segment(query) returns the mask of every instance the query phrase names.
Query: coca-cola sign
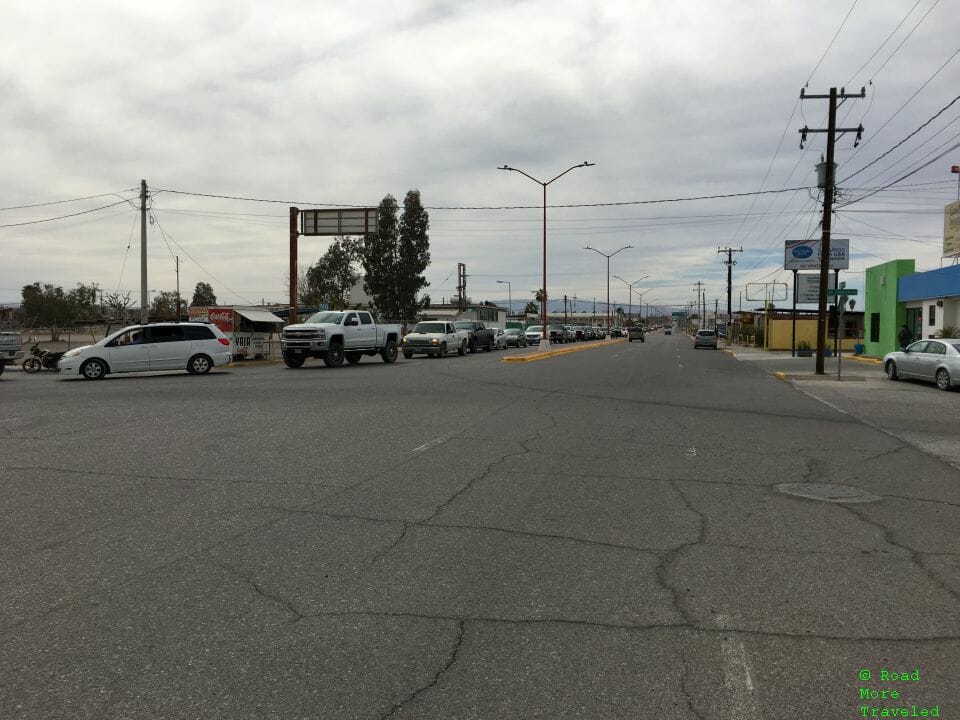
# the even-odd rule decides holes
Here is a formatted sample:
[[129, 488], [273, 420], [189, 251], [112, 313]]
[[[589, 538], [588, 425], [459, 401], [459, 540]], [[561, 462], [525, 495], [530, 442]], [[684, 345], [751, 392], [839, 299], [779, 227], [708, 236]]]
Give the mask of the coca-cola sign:
[[219, 329], [225, 333], [229, 333], [233, 331], [233, 310], [229, 308], [216, 308], [212, 307], [208, 308], [207, 319], [216, 325]]

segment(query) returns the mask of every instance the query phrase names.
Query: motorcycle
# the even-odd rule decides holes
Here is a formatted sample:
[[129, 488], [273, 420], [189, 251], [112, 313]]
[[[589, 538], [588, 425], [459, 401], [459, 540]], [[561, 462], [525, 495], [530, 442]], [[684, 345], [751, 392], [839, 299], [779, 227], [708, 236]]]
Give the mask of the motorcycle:
[[22, 370], [28, 373], [35, 373], [39, 372], [43, 369], [50, 369], [59, 372], [58, 363], [65, 352], [54, 352], [41, 349], [36, 342], [30, 348], [31, 357], [24, 359], [22, 363]]

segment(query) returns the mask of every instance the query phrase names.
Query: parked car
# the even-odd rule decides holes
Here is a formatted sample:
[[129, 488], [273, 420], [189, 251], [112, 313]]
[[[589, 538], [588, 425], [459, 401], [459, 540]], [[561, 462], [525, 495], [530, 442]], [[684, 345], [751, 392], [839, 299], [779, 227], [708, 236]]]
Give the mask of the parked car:
[[528, 344], [539, 344], [543, 333], [543, 325], [531, 325], [525, 331], [525, 337]]
[[583, 341], [588, 339], [588, 330], [587, 326], [581, 325], [574, 325], [573, 329], [576, 341]]
[[671, 335], [672, 333], [672, 328], [670, 327], [666, 327], [664, 330], [664, 335]]
[[914, 379], [935, 383], [940, 390], [948, 390], [960, 384], [960, 339], [945, 338], [933, 340], [921, 340], [910, 344], [904, 350], [887, 353], [883, 358], [883, 367], [889, 380]]
[[548, 324], [547, 329], [549, 340], [552, 343], [562, 343], [567, 342], [568, 333], [561, 324]]
[[694, 350], [701, 347], [717, 349], [717, 335], [715, 331], [707, 329], [699, 329], [694, 337]]
[[449, 352], [456, 352], [461, 356], [465, 355], [468, 345], [468, 331], [455, 328], [455, 324], [447, 321], [421, 321], [415, 325], [412, 331], [403, 337], [401, 347], [404, 358], [409, 359], [415, 354], [426, 354], [430, 357], [442, 358]]
[[517, 328], [507, 328], [504, 332], [506, 347], [526, 347], [528, 343], [524, 330]]
[[107, 374], [116, 373], [165, 370], [185, 370], [193, 374], [206, 374], [214, 367], [228, 365], [232, 359], [232, 344], [222, 331], [213, 324], [201, 323], [156, 323], [130, 326], [112, 334], [97, 343], [69, 350], [59, 360], [59, 370], [66, 375], [77, 375], [89, 380], [103, 379]]
[[21, 336], [17, 333], [11, 332], [0, 332], [0, 373], [1, 375], [7, 362], [11, 364], [17, 360], [23, 359], [25, 354], [22, 348]]
[[456, 321], [454, 324], [457, 329], [468, 331], [468, 348], [471, 353], [475, 353], [481, 347], [487, 350], [488, 352], [494, 349], [495, 342], [493, 330], [486, 327], [484, 323], [479, 321]]
[[377, 323], [371, 313], [366, 311], [319, 311], [300, 323], [283, 327], [281, 343], [283, 361], [290, 368], [300, 368], [308, 357], [321, 358], [327, 367], [341, 367], [345, 361], [352, 365], [358, 363], [364, 355], [371, 356], [379, 355], [385, 363], [393, 363], [397, 360], [398, 347], [402, 334], [400, 325]]
[[495, 349], [499, 350], [507, 348], [507, 340], [505, 332], [502, 328], [496, 328], [493, 330], [494, 334]]

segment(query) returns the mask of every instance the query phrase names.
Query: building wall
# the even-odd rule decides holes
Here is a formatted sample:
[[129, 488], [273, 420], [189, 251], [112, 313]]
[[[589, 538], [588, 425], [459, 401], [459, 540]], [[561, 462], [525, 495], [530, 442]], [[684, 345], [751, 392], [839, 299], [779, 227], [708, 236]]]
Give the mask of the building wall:
[[868, 268], [865, 273], [864, 342], [866, 355], [881, 357], [886, 353], [898, 349], [897, 333], [906, 320], [906, 308], [898, 303], [898, 289], [900, 277], [915, 273], [915, 260], [901, 260], [892, 261]]
[[[771, 318], [768, 323], [768, 334], [765, 338], [766, 349], [773, 350], [791, 350], [793, 334], [793, 319]], [[796, 341], [799, 346], [803, 340], [809, 343], [810, 347], [815, 349], [817, 342], [817, 326], [818, 322], [816, 318], [797, 318], [796, 325]], [[841, 350], [852, 352], [855, 345], [863, 342], [862, 337], [843, 337], [840, 341]], [[834, 346], [834, 338], [830, 335], [827, 339], [826, 347], [832, 350]], [[848, 327], [855, 326], [855, 322], [849, 322]]]

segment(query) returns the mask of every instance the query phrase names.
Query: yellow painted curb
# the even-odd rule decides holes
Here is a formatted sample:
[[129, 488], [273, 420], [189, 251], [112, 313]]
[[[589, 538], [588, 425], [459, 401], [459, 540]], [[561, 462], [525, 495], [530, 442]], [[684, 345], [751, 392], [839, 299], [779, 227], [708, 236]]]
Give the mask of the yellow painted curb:
[[529, 355], [502, 357], [501, 362], [508, 363], [527, 362], [531, 362], [574, 353], [594, 348], [608, 346], [628, 342], [624, 337], [619, 339], [581, 345], [574, 347], [548, 351]]
[[782, 381], [787, 382], [788, 380], [787, 374], [780, 371], [777, 371], [773, 373], [776, 377]]

